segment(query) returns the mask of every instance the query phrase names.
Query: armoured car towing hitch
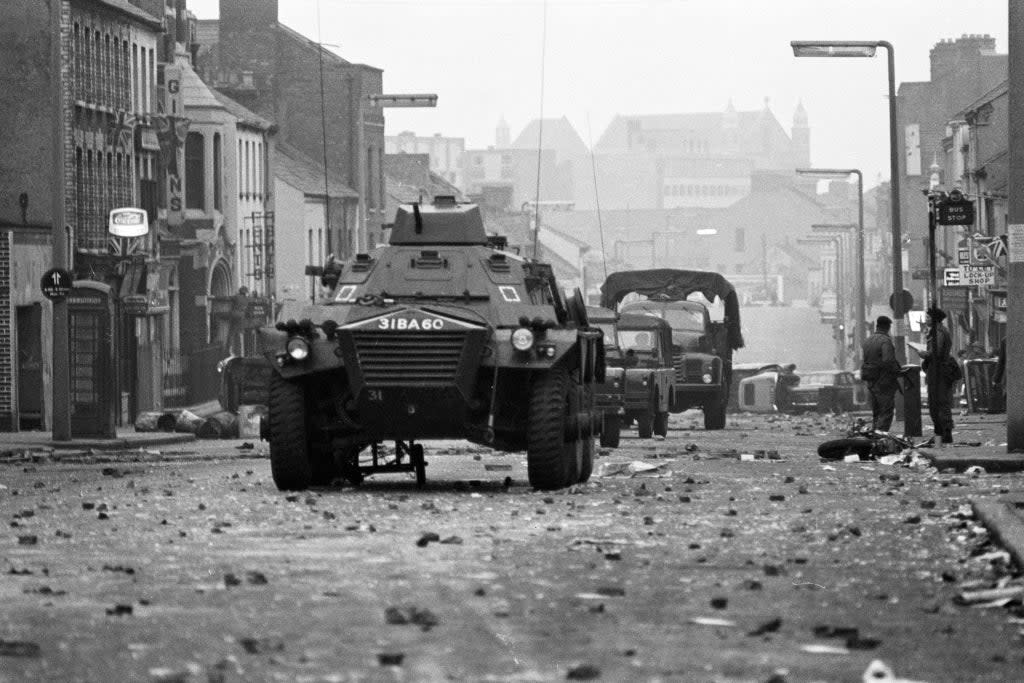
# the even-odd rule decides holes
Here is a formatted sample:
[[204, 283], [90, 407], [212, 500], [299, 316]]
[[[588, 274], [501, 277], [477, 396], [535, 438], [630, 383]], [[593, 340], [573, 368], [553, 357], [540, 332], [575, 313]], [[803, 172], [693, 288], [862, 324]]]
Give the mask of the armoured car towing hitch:
[[396, 440], [394, 458], [390, 459], [380, 451], [380, 442], [372, 443], [371, 448], [371, 465], [357, 465], [344, 475], [354, 484], [359, 484], [365, 475], [380, 473], [415, 472], [417, 487], [422, 488], [426, 482], [426, 476], [425, 469], [428, 464], [425, 459], [423, 445], [415, 443], [411, 440], [407, 442]]

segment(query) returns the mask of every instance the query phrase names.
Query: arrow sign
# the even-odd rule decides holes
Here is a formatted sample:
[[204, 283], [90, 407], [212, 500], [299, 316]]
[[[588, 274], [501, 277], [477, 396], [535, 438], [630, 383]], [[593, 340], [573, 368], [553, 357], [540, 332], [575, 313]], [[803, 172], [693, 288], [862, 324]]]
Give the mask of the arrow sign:
[[41, 288], [43, 295], [52, 300], [65, 297], [69, 294], [73, 284], [73, 279], [71, 274], [68, 270], [54, 268], [45, 272], [41, 279]]

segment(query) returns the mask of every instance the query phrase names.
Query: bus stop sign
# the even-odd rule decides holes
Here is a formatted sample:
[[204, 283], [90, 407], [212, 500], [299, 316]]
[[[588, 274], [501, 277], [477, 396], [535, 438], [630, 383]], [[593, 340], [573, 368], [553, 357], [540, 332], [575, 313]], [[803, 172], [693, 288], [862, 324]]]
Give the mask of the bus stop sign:
[[64, 298], [69, 294], [73, 284], [73, 278], [69, 271], [62, 269], [54, 268], [45, 272], [41, 279], [41, 288], [43, 295], [50, 299]]

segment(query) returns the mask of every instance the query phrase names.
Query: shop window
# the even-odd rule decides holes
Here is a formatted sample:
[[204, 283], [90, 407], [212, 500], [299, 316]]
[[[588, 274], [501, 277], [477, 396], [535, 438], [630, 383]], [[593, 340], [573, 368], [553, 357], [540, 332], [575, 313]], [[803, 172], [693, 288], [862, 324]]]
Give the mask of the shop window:
[[186, 209], [203, 209], [205, 205], [205, 142], [202, 134], [195, 132], [189, 132], [186, 138], [185, 147], [185, 175]]

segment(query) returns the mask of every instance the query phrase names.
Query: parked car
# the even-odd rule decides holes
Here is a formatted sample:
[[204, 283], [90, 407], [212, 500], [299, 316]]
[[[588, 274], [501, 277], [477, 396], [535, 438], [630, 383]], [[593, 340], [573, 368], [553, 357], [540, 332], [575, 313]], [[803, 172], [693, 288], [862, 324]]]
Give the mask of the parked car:
[[867, 393], [864, 384], [856, 378], [853, 372], [838, 370], [823, 370], [803, 373], [799, 376], [799, 384], [790, 390], [790, 412], [803, 412], [810, 411], [839, 413], [865, 409], [868, 404]]
[[627, 423], [636, 422], [639, 436], [647, 439], [654, 435], [667, 436], [668, 414], [674, 398], [676, 375], [673, 362], [672, 327], [663, 319], [654, 316], [622, 314], [617, 324], [617, 336], [621, 359], [606, 359], [607, 364], [621, 363], [625, 370], [624, 383], [625, 390], [624, 399], [625, 418]]
[[587, 306], [587, 314], [590, 325], [600, 328], [603, 334], [606, 368], [604, 381], [595, 384], [595, 406], [602, 411], [602, 425], [600, 443], [603, 447], [618, 448], [620, 441], [621, 431], [625, 417], [624, 402], [624, 369], [619, 361], [621, 355], [616, 334], [619, 315], [614, 311], [601, 307]]

